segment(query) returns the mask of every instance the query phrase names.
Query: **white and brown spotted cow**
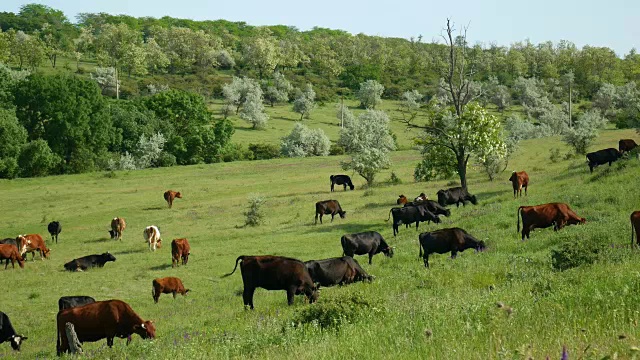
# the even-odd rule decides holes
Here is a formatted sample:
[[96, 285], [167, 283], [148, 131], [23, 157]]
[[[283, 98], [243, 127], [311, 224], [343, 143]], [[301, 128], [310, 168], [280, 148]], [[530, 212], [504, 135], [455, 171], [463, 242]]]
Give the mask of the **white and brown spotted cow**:
[[155, 251], [156, 249], [161, 247], [161, 237], [159, 229], [154, 225], [144, 228], [143, 235], [145, 240], [148, 244], [150, 250]]

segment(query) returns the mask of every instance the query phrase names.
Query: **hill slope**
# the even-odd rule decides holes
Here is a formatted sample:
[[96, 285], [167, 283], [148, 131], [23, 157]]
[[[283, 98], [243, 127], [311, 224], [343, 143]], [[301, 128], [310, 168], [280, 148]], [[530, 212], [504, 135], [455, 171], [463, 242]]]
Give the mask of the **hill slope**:
[[[116, 298], [127, 301], [142, 318], [156, 320], [158, 339], [149, 343], [136, 336], [128, 348], [120, 339], [110, 351], [103, 342], [84, 344], [89, 358], [162, 358], [191, 359], [248, 357], [263, 358], [433, 358], [488, 359], [532, 355], [536, 358], [558, 357], [564, 343], [572, 356], [586, 351], [589, 357], [616, 353], [629, 357], [630, 346], [639, 345], [637, 326], [640, 316], [640, 259], [628, 250], [630, 211], [640, 209], [637, 193], [640, 165], [636, 159], [611, 167], [599, 167], [591, 176], [582, 157], [550, 163], [548, 149], [555, 146], [567, 151], [557, 138], [526, 141], [509, 168], [527, 171], [532, 179], [528, 198], [513, 200], [507, 171], [491, 184], [476, 170], [470, 171], [470, 191], [478, 196], [480, 205], [452, 208], [452, 216], [439, 225], [420, 224], [421, 231], [458, 225], [488, 243], [488, 252], [476, 254], [468, 250], [452, 261], [445, 255], [432, 255], [429, 271], [418, 258], [417, 231], [403, 228], [394, 240], [390, 223], [384, 222], [399, 193], [412, 197], [424, 191], [431, 197], [448, 182], [413, 183], [410, 179], [419, 155], [411, 150], [393, 153], [393, 169], [405, 184], [361, 190], [362, 179], [356, 178], [356, 191], [329, 193], [329, 175], [339, 173], [339, 157], [227, 163], [124, 172], [108, 177], [101, 173], [0, 181], [4, 198], [0, 210], [3, 215], [2, 238], [26, 232], [45, 234], [48, 221], [60, 220], [63, 227], [59, 244], [51, 244], [51, 260], [28, 262], [25, 269], [1, 271], [4, 287], [0, 301], [17, 331], [28, 336], [20, 356], [54, 357], [57, 299], [64, 295], [91, 295], [100, 300]], [[237, 255], [277, 254], [308, 260], [341, 255], [340, 235], [367, 230], [379, 231], [397, 251], [392, 259], [377, 255], [369, 266], [364, 256], [356, 259], [376, 278], [372, 283], [322, 289], [319, 302], [309, 307], [298, 296], [293, 307], [287, 307], [284, 292], [257, 291], [254, 300], [256, 311], [243, 311], [240, 274], [220, 280], [220, 276], [232, 270]], [[570, 226], [555, 234], [551, 229], [536, 230], [529, 241], [521, 242], [515, 228], [517, 206], [564, 201], [589, 222], [583, 226]], [[608, 246], [595, 263], [561, 272], [552, 270], [550, 252], [564, 242], [605, 242]], [[158, 305], [151, 298], [151, 280], [165, 276], [179, 276], [192, 291], [187, 298], [162, 296]], [[75, 274], [63, 271], [63, 263], [77, 257], [106, 251], [113, 253], [118, 260], [101, 268]], [[339, 199], [348, 217], [313, 226], [314, 202], [327, 199]], [[265, 225], [242, 229], [248, 193], [265, 195]], [[187, 237], [193, 246], [189, 266], [171, 269], [169, 241], [178, 237]], [[166, 246], [151, 254], [143, 242], [141, 229], [150, 224], [159, 225]], [[107, 239], [108, 224], [113, 216], [125, 216], [128, 225], [121, 243]], [[613, 146], [619, 138], [636, 136], [632, 131], [604, 131], [595, 148]], [[181, 190], [185, 195], [168, 210], [161, 194], [167, 189]], [[5, 343], [0, 348], [0, 356], [16, 356]], [[498, 301], [514, 309], [510, 316], [495, 305]], [[338, 324], [322, 331], [320, 324]], [[389, 171], [378, 178], [388, 179]]]

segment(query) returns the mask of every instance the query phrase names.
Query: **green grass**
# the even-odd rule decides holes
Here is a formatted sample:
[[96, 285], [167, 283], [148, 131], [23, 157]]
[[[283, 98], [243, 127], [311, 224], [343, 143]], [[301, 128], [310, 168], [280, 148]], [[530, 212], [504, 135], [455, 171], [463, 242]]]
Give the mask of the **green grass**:
[[[412, 150], [393, 153], [393, 167], [378, 176], [378, 181], [388, 180], [392, 169], [405, 183], [391, 186], [383, 184], [364, 193], [363, 180], [355, 175], [356, 191], [329, 193], [329, 174], [341, 173], [338, 157], [223, 163], [116, 173], [111, 178], [99, 173], [1, 181], [3, 222], [0, 237], [13, 237], [20, 233], [46, 233], [47, 222], [59, 219], [63, 227], [59, 244], [51, 244], [51, 260], [29, 260], [24, 269], [0, 270], [3, 287], [0, 303], [18, 331], [29, 337], [19, 355], [24, 358], [55, 357], [57, 298], [66, 295], [89, 295], [101, 300], [117, 298], [128, 302], [141, 317], [157, 321], [157, 340], [145, 341], [135, 335], [130, 347], [118, 339], [113, 349], [105, 348], [105, 341], [84, 344], [88, 358], [159, 358], [166, 359], [255, 358], [343, 359], [362, 358], [468, 359], [544, 357], [558, 358], [563, 344], [568, 346], [571, 358], [599, 358], [617, 353], [620, 358], [632, 358], [631, 347], [640, 345], [637, 326], [640, 319], [640, 253], [633, 254], [625, 247], [629, 242], [629, 214], [640, 207], [637, 194], [640, 165], [634, 158], [624, 169], [600, 167], [591, 176], [582, 157], [550, 163], [549, 148], [559, 147], [563, 155], [569, 150], [556, 138], [525, 141], [506, 172], [490, 183], [475, 167], [470, 172], [470, 191], [478, 195], [479, 205], [452, 209], [452, 216], [439, 225], [420, 224], [420, 232], [458, 225], [489, 244], [485, 253], [464, 252], [454, 261], [446, 255], [432, 255], [428, 271], [418, 258], [417, 231], [403, 228], [394, 240], [390, 223], [384, 222], [399, 193], [413, 197], [423, 191], [432, 197], [451, 180], [414, 184], [411, 175], [420, 155]], [[300, 297], [288, 308], [284, 291], [256, 291], [254, 311], [244, 311], [241, 297], [242, 281], [239, 273], [221, 280], [220, 276], [231, 271], [238, 255], [276, 254], [310, 260], [342, 255], [339, 240], [344, 233], [378, 230], [397, 251], [393, 259], [377, 255], [369, 266], [365, 257], [357, 257], [362, 266], [377, 278], [372, 283], [322, 289], [318, 304], [306, 305]], [[533, 232], [530, 241], [521, 242], [515, 228], [517, 206], [564, 201], [589, 222], [584, 226], [570, 226], [555, 234], [550, 228]], [[597, 237], [615, 245], [594, 264], [559, 272], [552, 270], [550, 252], [564, 242]], [[101, 268], [79, 273], [64, 272], [62, 265], [73, 258], [106, 251], [113, 253], [118, 260]], [[187, 297], [161, 296], [159, 304], [152, 303], [151, 280], [166, 276], [178, 276], [191, 291]], [[315, 201], [338, 198], [348, 217], [313, 226]], [[265, 196], [265, 225], [243, 228], [248, 194]], [[188, 267], [171, 268], [169, 241], [187, 236], [193, 249]], [[528, 198], [514, 200], [508, 178], [510, 169], [527, 170], [531, 179]], [[152, 224], [160, 226], [166, 246], [151, 254], [142, 239], [142, 228]], [[621, 137], [635, 137], [633, 131], [605, 130], [593, 148], [614, 146]], [[121, 243], [108, 239], [109, 221], [116, 216], [125, 217], [128, 225]], [[303, 321], [314, 314], [336, 320], [336, 326], [325, 329]], [[169, 188], [184, 193], [169, 211], [161, 195]], [[0, 345], [0, 357], [16, 357], [7, 344]], [[510, 316], [495, 305], [499, 301], [514, 309]], [[257, 138], [269, 132], [247, 132]], [[329, 129], [337, 130], [335, 124], [324, 124]]]

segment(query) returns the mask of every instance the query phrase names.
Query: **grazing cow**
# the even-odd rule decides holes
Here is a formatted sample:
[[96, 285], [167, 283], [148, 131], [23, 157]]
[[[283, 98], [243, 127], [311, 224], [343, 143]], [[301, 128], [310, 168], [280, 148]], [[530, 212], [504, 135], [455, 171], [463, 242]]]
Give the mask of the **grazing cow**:
[[613, 148], [608, 148], [586, 154], [588, 165], [592, 174], [594, 168], [601, 165], [608, 163], [610, 167], [613, 162], [617, 161], [621, 157], [621, 153], [617, 149]]
[[413, 200], [416, 202], [423, 202], [428, 200], [428, 198], [424, 192], [422, 193]]
[[126, 229], [126, 222], [124, 218], [120, 217], [116, 217], [112, 219], [111, 224], [111, 229], [109, 232], [111, 236], [111, 239], [114, 239], [121, 240], [123, 231]]
[[152, 295], [155, 303], [158, 303], [158, 300], [161, 294], [167, 294], [172, 293], [175, 300], [177, 293], [179, 293], [185, 297], [190, 290], [185, 288], [182, 282], [179, 278], [175, 277], [165, 277], [163, 278], [157, 278], [152, 281]]
[[509, 179], [512, 183], [514, 195], [514, 198], [516, 198], [516, 194], [521, 197], [522, 195], [522, 189], [524, 186], [525, 192], [525, 196], [527, 195], [527, 191], [529, 179], [528, 174], [524, 171], [519, 172], [513, 171], [511, 176]]
[[331, 222], [333, 221], [335, 214], [339, 214], [340, 218], [345, 218], [346, 214], [346, 211], [343, 211], [338, 201], [336, 200], [327, 200], [323, 201], [320, 201], [316, 203], [315, 223], [313, 224], [317, 224], [318, 216], [320, 217], [320, 222], [322, 225], [322, 219], [323, 215], [331, 215]]
[[69, 309], [70, 308], [77, 307], [96, 302], [94, 298], [89, 296], [64, 296], [59, 299], [58, 303], [59, 307], [59, 310]]
[[399, 232], [399, 224], [409, 224], [416, 223], [416, 231], [418, 228], [420, 222], [432, 221], [435, 223], [440, 223], [441, 221], [438, 216], [429, 211], [425, 206], [419, 205], [421, 206], [409, 206], [401, 208], [391, 208], [387, 222], [393, 215], [393, 223], [392, 225], [394, 236]]
[[23, 244], [20, 243], [20, 239], [18, 238], [6, 238], [2, 240], [0, 240], [0, 244], [6, 244], [15, 246], [17, 249], [21, 249], [23, 245]]
[[182, 259], [182, 265], [187, 265], [188, 260], [190, 253], [190, 245], [186, 237], [181, 239], [174, 239], [171, 244], [172, 258], [172, 268], [179, 264], [180, 259]]
[[424, 206], [427, 210], [431, 212], [435, 215], [443, 215], [448, 218], [451, 214], [451, 210], [442, 206], [437, 202], [433, 200], [425, 200], [427, 201], [415, 202], [409, 202], [403, 206], [405, 207], [414, 206]]
[[69, 271], [83, 271], [95, 267], [103, 267], [106, 262], [116, 261], [116, 258], [110, 253], [107, 252], [99, 255], [98, 254], [90, 255], [74, 259], [68, 263], [64, 264], [64, 268]]
[[550, 203], [533, 206], [519, 206], [517, 216], [518, 220], [517, 225], [517, 231], [520, 231], [520, 217], [522, 217], [522, 239], [524, 242], [525, 236], [529, 239], [530, 231], [536, 228], [546, 228], [554, 225], [554, 232], [561, 229], [566, 225], [583, 224], [587, 221], [575, 214], [566, 203]]
[[372, 256], [381, 252], [387, 257], [392, 258], [394, 254], [393, 248], [388, 246], [388, 245], [383, 238], [380, 233], [372, 231], [367, 232], [350, 234], [346, 234], [341, 237], [341, 245], [343, 249], [343, 256], [363, 255], [368, 254], [369, 258], [369, 264], [372, 264]]
[[175, 198], [182, 198], [182, 196], [180, 192], [176, 192], [171, 190], [167, 190], [164, 194], [164, 199], [167, 201], [169, 208], [172, 208], [172, 204]]
[[345, 175], [331, 175], [330, 178], [331, 188], [331, 192], [335, 191], [334, 190], [334, 185], [343, 185], [344, 191], [346, 191], [347, 184], [349, 186], [350, 190], [354, 190], [354, 186], [349, 176]]
[[451, 258], [455, 259], [457, 253], [472, 248], [478, 251], [484, 250], [486, 246], [483, 241], [478, 240], [461, 228], [448, 228], [419, 234], [419, 248], [420, 246], [419, 257], [423, 258], [425, 267], [429, 267], [428, 258], [430, 254], [435, 253], [442, 254], [447, 252], [451, 252]]
[[408, 200], [404, 195], [399, 195], [399, 198], [397, 200], [397, 205], [402, 205], [407, 204]]
[[292, 305], [294, 301], [294, 295], [305, 294], [310, 303], [315, 302], [318, 298], [317, 288], [312, 279], [303, 262], [299, 260], [285, 257], [267, 255], [265, 256], [240, 256], [236, 259], [236, 263], [232, 272], [223, 276], [224, 277], [230, 276], [235, 272], [239, 261], [242, 261], [241, 266], [241, 270], [244, 287], [243, 294], [243, 300], [245, 307], [248, 306], [253, 310], [253, 297], [255, 289], [259, 287], [269, 290], [286, 290], [288, 304]]
[[29, 338], [22, 335], [18, 335], [15, 331], [8, 316], [4, 313], [0, 311], [0, 344], [9, 341], [11, 346], [14, 351], [19, 351], [23, 340], [27, 340]]
[[437, 193], [438, 199], [438, 203], [442, 206], [444, 206], [452, 204], [456, 204], [458, 208], [461, 202], [465, 207], [468, 200], [475, 205], [477, 204], [477, 199], [475, 195], [470, 195], [467, 190], [461, 187], [455, 187], [444, 190], [439, 190]]
[[619, 151], [621, 154], [632, 150], [638, 146], [634, 140], [632, 139], [623, 139], [619, 140]]
[[15, 268], [15, 261], [17, 261], [20, 267], [20, 268], [24, 268], [24, 262], [23, 258], [20, 254], [17, 247], [13, 245], [9, 244], [0, 244], [0, 263], [6, 259], [5, 264], [5, 271], [7, 268], [10, 260], [12, 264], [12, 268]]
[[55, 239], [56, 244], [57, 244], [58, 240], [58, 235], [61, 233], [62, 229], [60, 222], [56, 221], [55, 221], [48, 223], [48, 231], [50, 234], [52, 238], [52, 243], [55, 237]]
[[143, 236], [146, 243], [147, 242], [150, 250], [155, 251], [156, 249], [161, 247], [161, 243], [162, 239], [161, 238], [159, 229], [156, 226], [152, 225], [145, 228], [143, 232]]
[[66, 334], [65, 323], [73, 324], [79, 342], [94, 342], [106, 338], [108, 347], [113, 347], [114, 337], [127, 338], [127, 346], [131, 341], [131, 334], [136, 333], [144, 339], [154, 339], [156, 330], [153, 321], [145, 321], [136, 314], [128, 304], [120, 300], [107, 300], [88, 304], [80, 307], [76, 307], [59, 311], [57, 315], [57, 352], [58, 356], [70, 350], [69, 341]]
[[27, 235], [19, 235], [16, 240], [22, 244], [20, 251], [21, 256], [26, 260], [27, 253], [32, 253], [32, 260], [34, 260], [35, 252], [39, 252], [42, 261], [44, 258], [48, 258], [49, 252], [50, 254], [50, 249], [46, 248], [45, 243], [42, 237], [38, 234], [29, 234]]
[[631, 214], [630, 219], [632, 227], [631, 232], [631, 246], [633, 247], [634, 234], [634, 230], [635, 228], [636, 240], [637, 244], [640, 245], [640, 211], [635, 211]]
[[355, 259], [349, 256], [344, 256], [339, 258], [333, 258], [321, 260], [314, 260], [306, 261], [305, 265], [314, 283], [327, 287], [339, 284], [339, 285], [348, 284], [358, 281], [362, 281], [366, 280], [371, 281], [373, 278], [362, 269]]

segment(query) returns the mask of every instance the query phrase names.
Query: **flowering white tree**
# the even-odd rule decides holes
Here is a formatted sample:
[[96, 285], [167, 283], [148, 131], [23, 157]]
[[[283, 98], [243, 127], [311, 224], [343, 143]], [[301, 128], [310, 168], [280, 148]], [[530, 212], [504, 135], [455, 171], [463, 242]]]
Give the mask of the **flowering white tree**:
[[586, 154], [589, 146], [598, 136], [599, 129], [603, 127], [606, 121], [601, 115], [598, 110], [593, 109], [581, 115], [572, 128], [567, 129], [563, 137], [563, 141], [574, 148], [575, 152], [578, 154]]
[[281, 146], [281, 151], [284, 156], [291, 157], [324, 156], [329, 155], [330, 141], [322, 129], [310, 129], [302, 123], [296, 123], [291, 133], [282, 139]]
[[356, 97], [360, 100], [362, 108], [373, 109], [381, 102], [381, 97], [384, 91], [384, 86], [375, 80], [368, 80], [360, 84], [360, 87], [356, 95]]
[[256, 92], [250, 92], [246, 97], [244, 102], [243, 107], [240, 113], [240, 117], [244, 120], [252, 124], [254, 129], [263, 129], [266, 125], [269, 118], [267, 114], [264, 111], [264, 106], [262, 102], [262, 98], [260, 93]]
[[304, 91], [300, 91], [294, 101], [293, 106], [294, 111], [301, 114], [301, 121], [305, 115], [308, 119], [311, 111], [316, 107], [315, 98], [316, 94], [311, 84], [307, 84]]
[[351, 155], [351, 159], [341, 163], [344, 170], [353, 170], [365, 179], [368, 185], [372, 185], [376, 174], [381, 170], [389, 167], [391, 163], [389, 153], [395, 149], [395, 144], [389, 129], [389, 119], [387, 115], [384, 111], [368, 110], [356, 119], [345, 123], [345, 127], [341, 130], [340, 135], [339, 144]]

